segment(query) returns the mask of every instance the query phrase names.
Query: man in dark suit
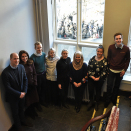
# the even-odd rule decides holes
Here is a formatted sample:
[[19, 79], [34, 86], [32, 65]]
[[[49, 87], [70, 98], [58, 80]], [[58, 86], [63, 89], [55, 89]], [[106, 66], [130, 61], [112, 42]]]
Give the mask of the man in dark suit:
[[17, 131], [22, 131], [22, 126], [21, 128], [22, 123], [24, 125], [31, 126], [25, 122], [24, 111], [25, 93], [26, 95], [28, 82], [26, 75], [25, 70], [23, 65], [19, 64], [19, 57], [17, 53], [12, 53], [10, 56], [10, 65], [3, 70], [2, 75], [2, 80], [6, 91], [5, 98], [6, 96], [6, 100], [9, 104], [11, 108], [11, 111], [14, 122], [14, 126]]

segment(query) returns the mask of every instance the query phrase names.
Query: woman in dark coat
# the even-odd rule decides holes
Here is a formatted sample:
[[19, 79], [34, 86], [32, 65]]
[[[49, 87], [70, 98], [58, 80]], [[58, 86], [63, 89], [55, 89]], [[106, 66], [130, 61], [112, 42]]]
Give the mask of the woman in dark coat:
[[78, 52], [75, 52], [73, 59], [73, 63], [72, 61], [69, 66], [70, 70], [70, 78], [72, 82], [73, 90], [74, 88], [75, 100], [75, 107], [77, 114], [80, 110], [82, 100], [85, 87], [86, 83], [85, 85], [87, 74], [87, 64], [85, 63], [83, 63], [83, 56], [81, 52], [80, 51], [76, 51]]
[[68, 51], [64, 49], [65, 50], [62, 50], [60, 61], [59, 59], [56, 66], [57, 72], [57, 79], [59, 91], [60, 99], [59, 97], [60, 106], [62, 106], [66, 108], [70, 108], [65, 104], [66, 102], [67, 94], [68, 94], [69, 78], [69, 64], [71, 61], [70, 57], [68, 57]]
[[25, 97], [25, 105], [27, 109], [26, 109], [25, 113], [33, 118], [35, 118], [36, 115], [37, 117], [37, 113], [35, 111], [34, 106], [33, 104], [38, 102], [39, 100], [39, 99], [36, 86], [37, 86], [37, 78], [35, 68], [32, 60], [29, 59], [29, 55], [26, 51], [22, 50], [19, 53], [20, 64], [24, 65], [26, 73], [28, 80], [28, 88], [27, 93]]
[[[90, 110], [94, 105], [95, 103], [95, 109], [98, 110], [98, 106], [100, 99], [101, 93], [101, 89], [105, 80], [107, 73], [108, 67], [107, 63], [107, 59], [103, 56], [104, 50], [103, 46], [101, 45], [99, 45], [99, 46], [96, 51], [97, 51], [97, 54], [90, 59], [88, 66], [88, 84], [89, 96], [90, 102], [88, 106], [88, 109], [86, 110]], [[95, 94], [96, 94], [96, 100], [94, 99]], [[94, 91], [97, 92], [95, 93], [94, 94]]]

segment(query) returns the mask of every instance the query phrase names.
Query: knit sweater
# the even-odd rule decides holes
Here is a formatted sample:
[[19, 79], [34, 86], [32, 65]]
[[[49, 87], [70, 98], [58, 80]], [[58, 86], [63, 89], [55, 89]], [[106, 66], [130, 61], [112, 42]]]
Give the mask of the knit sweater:
[[123, 46], [122, 50], [121, 48], [117, 48], [116, 49], [115, 44], [111, 45], [110, 45], [108, 49], [108, 54], [107, 58], [109, 63], [109, 68], [115, 70], [119, 71], [120, 70], [124, 69], [126, 71], [128, 67], [130, 60], [130, 52], [128, 47], [124, 45]]
[[41, 73], [45, 71], [45, 57], [46, 55], [43, 51], [41, 56], [37, 56], [34, 54], [30, 55], [32, 56], [29, 58], [33, 60], [36, 71], [36, 73]]
[[48, 58], [47, 56], [46, 61], [46, 79], [52, 81], [56, 81], [57, 79], [57, 73], [56, 68], [56, 64], [59, 59], [60, 58], [56, 56], [53, 58]]

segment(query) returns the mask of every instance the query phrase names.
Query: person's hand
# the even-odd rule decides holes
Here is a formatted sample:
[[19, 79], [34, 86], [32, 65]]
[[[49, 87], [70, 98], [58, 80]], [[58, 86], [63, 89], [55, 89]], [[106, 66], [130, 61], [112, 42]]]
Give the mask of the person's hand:
[[70, 81], [71, 83], [72, 79], [70, 76]]
[[20, 98], [22, 98], [20, 99], [24, 98], [25, 94], [25, 92], [21, 92]]
[[94, 81], [99, 81], [100, 77], [96, 78], [95, 79]]
[[93, 76], [90, 77], [95, 81], [95, 77]]
[[77, 87], [80, 87], [81, 86], [81, 82], [77, 84]]
[[61, 84], [58, 84], [58, 88], [61, 89], [62, 89], [61, 86]]
[[75, 82], [73, 83], [75, 87], [78, 87], [78, 84]]
[[125, 73], [124, 69], [120, 74], [120, 77], [123, 77]]
[[88, 72], [86, 78], [87, 80], [88, 77]]

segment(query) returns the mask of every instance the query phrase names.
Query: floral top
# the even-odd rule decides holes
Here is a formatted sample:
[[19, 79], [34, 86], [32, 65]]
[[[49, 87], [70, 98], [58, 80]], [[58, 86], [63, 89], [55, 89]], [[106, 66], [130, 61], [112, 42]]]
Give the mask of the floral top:
[[100, 77], [100, 80], [105, 80], [108, 70], [108, 66], [107, 63], [108, 63], [106, 58], [104, 57], [105, 58], [100, 61], [98, 61], [94, 58], [96, 57], [94, 55], [90, 60], [88, 64], [88, 76], [91, 77], [92, 76], [96, 77]]

